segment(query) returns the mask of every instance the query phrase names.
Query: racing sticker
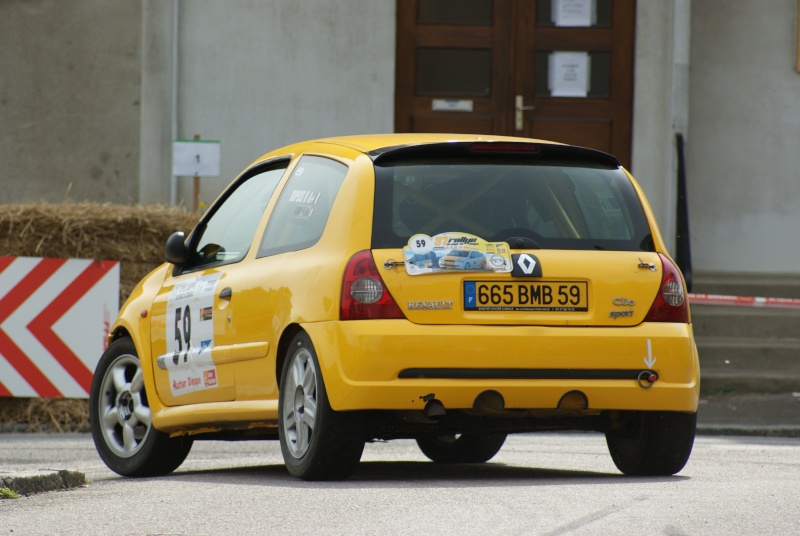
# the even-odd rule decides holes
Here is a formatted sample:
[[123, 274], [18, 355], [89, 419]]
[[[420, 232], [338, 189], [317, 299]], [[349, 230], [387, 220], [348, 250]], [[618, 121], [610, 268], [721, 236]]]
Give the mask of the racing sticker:
[[488, 242], [476, 236], [465, 233], [450, 232], [436, 235], [432, 237], [424, 234], [417, 234], [411, 237], [403, 251], [407, 274], [414, 275], [457, 271], [510, 272], [512, 268], [509, 245], [504, 242]]
[[222, 274], [217, 273], [176, 284], [170, 294], [167, 304], [167, 353], [163, 359], [159, 359], [159, 365], [168, 370], [171, 389], [173, 397], [201, 390], [217, 387], [217, 370], [212, 358], [212, 349], [214, 345], [213, 318], [215, 289]]
[[[289, 198], [289, 202], [295, 205], [291, 215], [296, 219], [307, 220], [313, 215], [316, 206], [319, 201], [322, 194], [319, 192], [308, 190], [293, 190]], [[300, 175], [303, 170], [302, 167], [295, 172], [295, 175]]]

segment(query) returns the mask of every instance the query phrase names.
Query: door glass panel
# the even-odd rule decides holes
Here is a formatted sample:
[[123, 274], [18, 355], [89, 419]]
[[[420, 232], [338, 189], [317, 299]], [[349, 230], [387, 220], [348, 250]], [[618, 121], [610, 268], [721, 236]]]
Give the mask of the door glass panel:
[[417, 18], [419, 24], [477, 25], [492, 25], [492, 0], [419, 0]]
[[[610, 94], [610, 53], [606, 52], [589, 52], [589, 87], [587, 98], [609, 98]], [[535, 53], [536, 59], [536, 64], [535, 85], [537, 97], [548, 97], [552, 96], [549, 82], [549, 67], [551, 51], [538, 51]]]
[[416, 71], [416, 94], [421, 95], [482, 96], [490, 96], [491, 62], [491, 51], [487, 49], [432, 48], [418, 48], [417, 52]]
[[257, 226], [265, 209], [285, 170], [286, 162], [278, 166], [256, 174], [239, 183], [226, 197], [222, 203], [214, 206], [212, 215], [194, 231], [200, 235], [192, 241], [195, 245], [185, 269], [194, 269], [237, 262], [245, 257], [253, 240]]
[[[552, 27], [556, 25], [556, 16], [557, 8], [556, 3], [563, 0], [538, 0], [536, 10], [536, 25], [540, 27]], [[606, 28], [611, 26], [611, 0], [591, 0], [594, 4], [594, 15], [593, 20], [590, 26], [595, 27], [604, 27]]]

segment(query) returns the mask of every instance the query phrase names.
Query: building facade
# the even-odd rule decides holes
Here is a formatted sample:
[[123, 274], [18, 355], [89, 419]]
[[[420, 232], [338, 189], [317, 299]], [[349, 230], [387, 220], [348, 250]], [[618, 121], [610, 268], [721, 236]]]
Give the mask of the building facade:
[[172, 175], [172, 140], [199, 138], [221, 141], [221, 177], [201, 179], [200, 199], [207, 204], [247, 164], [271, 148], [307, 138], [359, 133], [426, 130], [520, 134], [591, 146], [616, 154], [643, 185], [668, 243], [675, 244], [677, 200], [678, 136], [683, 137], [693, 264], [695, 272], [797, 274], [799, 255], [794, 231], [800, 224], [800, 76], [797, 69], [798, 0], [458, 0], [456, 10], [451, 0], [322, 1], [318, 0], [119, 0], [31, 0], [0, 3], [0, 203], [76, 200], [122, 203], [192, 203], [193, 180]]

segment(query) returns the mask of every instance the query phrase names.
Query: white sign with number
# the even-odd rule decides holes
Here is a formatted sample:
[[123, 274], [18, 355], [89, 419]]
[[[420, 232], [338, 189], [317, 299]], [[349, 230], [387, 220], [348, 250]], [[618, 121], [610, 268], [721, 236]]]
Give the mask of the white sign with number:
[[216, 367], [212, 358], [212, 350], [214, 346], [213, 317], [215, 289], [222, 274], [216, 273], [176, 284], [172, 290], [167, 305], [167, 355], [164, 363], [169, 373], [172, 395], [177, 396], [201, 390], [217, 387]]
[[173, 166], [172, 175], [179, 176], [216, 177], [220, 177], [221, 147], [220, 141], [194, 140], [174, 140], [173, 145]]

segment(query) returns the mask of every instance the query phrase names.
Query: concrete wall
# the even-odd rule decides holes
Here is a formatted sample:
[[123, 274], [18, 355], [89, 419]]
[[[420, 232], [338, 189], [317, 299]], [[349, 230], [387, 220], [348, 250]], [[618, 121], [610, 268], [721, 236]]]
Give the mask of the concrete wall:
[[[395, 1], [243, 0], [70, 0], [0, 1], [0, 203], [64, 199], [106, 201], [121, 203], [191, 203], [191, 179], [181, 178], [171, 193], [171, 140], [196, 135], [222, 141], [222, 177], [202, 180], [202, 200], [209, 203], [245, 165], [267, 150], [302, 138], [393, 130], [395, 18]], [[676, 160], [674, 134], [686, 134], [692, 250], [695, 271], [799, 273], [795, 231], [800, 223], [800, 75], [795, 71], [797, 1], [793, 0], [639, 0], [637, 7], [635, 64], [633, 171], [647, 193], [668, 243], [674, 251]]]
[[637, 4], [633, 125], [632, 172], [648, 197], [665, 241], [673, 255], [676, 222], [677, 166], [675, 136], [677, 132], [685, 134], [688, 109], [688, 90], [687, 86], [689, 34], [688, 9], [690, 0], [645, 0]]
[[[393, 131], [395, 19], [393, 1], [365, 2], [354, 0], [321, 3], [315, 0], [277, 0], [266, 3], [254, 0], [213, 1], [199, 0], [178, 4], [177, 23], [171, 31], [178, 32], [176, 138], [191, 139], [195, 135], [222, 142], [222, 177], [201, 180], [201, 199], [210, 203], [241, 169], [268, 150], [302, 139], [354, 133], [387, 132]], [[169, 139], [163, 118], [172, 113], [162, 82], [171, 58], [170, 39], [163, 39], [164, 19], [175, 15], [158, 0], [145, 1], [145, 43], [158, 45], [145, 54], [143, 87], [150, 92], [144, 96], [147, 115], [143, 117], [142, 131], [160, 140]], [[171, 171], [161, 148], [148, 146], [142, 152], [142, 202], [163, 201]], [[180, 179], [176, 199], [190, 206], [192, 197], [191, 178]]]
[[28, 0], [24, 1], [0, 1], [0, 185], [0, 203], [43, 201], [59, 202], [65, 198], [126, 203], [138, 201], [139, 149], [141, 0], [86, 0], [65, 2], [60, 0]]
[[694, 264], [697, 270], [798, 273], [800, 262], [797, 234], [800, 227], [800, 75], [796, 71], [797, 1], [793, 0], [746, 1], [700, 0], [692, 3], [691, 100], [687, 166]]

